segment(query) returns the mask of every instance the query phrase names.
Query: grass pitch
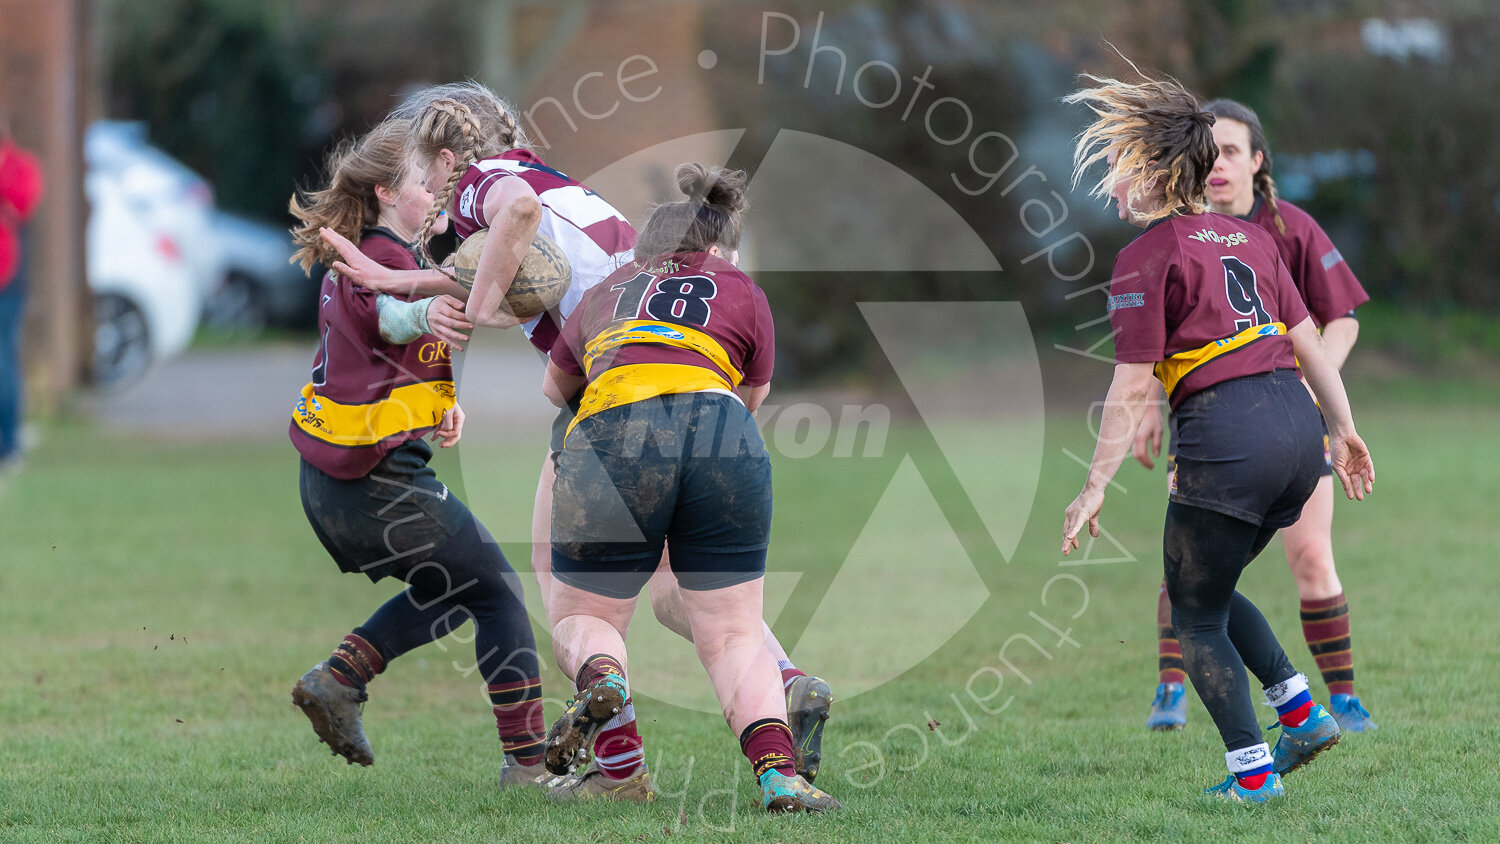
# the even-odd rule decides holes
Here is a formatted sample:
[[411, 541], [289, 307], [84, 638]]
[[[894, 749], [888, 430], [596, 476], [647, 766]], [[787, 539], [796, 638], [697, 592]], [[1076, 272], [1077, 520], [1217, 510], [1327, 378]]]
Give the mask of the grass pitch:
[[[1221, 744], [1196, 699], [1183, 733], [1153, 735], [1142, 726], [1155, 682], [1154, 617], [1164, 478], [1129, 464], [1102, 515], [1113, 542], [1099, 541], [1079, 565], [1063, 565], [1058, 526], [1084, 472], [1063, 449], [1086, 458], [1092, 446], [1080, 407], [1051, 408], [1036, 504], [1009, 561], [952, 466], [985, 454], [945, 455], [920, 423], [897, 423], [880, 450], [775, 460], [777, 504], [767, 613], [804, 668], [830, 676], [837, 697], [819, 783], [846, 803], [842, 815], [812, 818], [763, 817], [745, 764], [686, 645], [660, 630], [643, 604], [630, 638], [642, 735], [661, 796], [656, 805], [552, 805], [533, 793], [497, 793], [491, 785], [500, 753], [478, 679], [460, 671], [473, 652], [453, 638], [405, 656], [373, 684], [364, 719], [378, 762], [364, 770], [330, 757], [289, 701], [292, 682], [395, 589], [338, 574], [306, 526], [296, 495], [296, 455], [277, 433], [262, 442], [201, 444], [116, 439], [76, 425], [53, 429], [0, 505], [0, 838], [11, 840], [846, 840], [853, 841], [1202, 839], [1218, 835], [1274, 840], [1500, 839], [1494, 708], [1500, 698], [1493, 596], [1500, 592], [1500, 525], [1494, 520], [1500, 441], [1474, 433], [1493, 428], [1493, 398], [1355, 387], [1356, 412], [1380, 472], [1374, 498], [1338, 505], [1334, 542], [1352, 611], [1358, 689], [1382, 729], [1353, 737], [1287, 781], [1288, 799], [1265, 809], [1204, 803], [1196, 792], [1223, 777]], [[509, 442], [476, 440], [443, 457], [438, 474], [462, 490], [519, 566], [542, 440], [539, 432]], [[1247, 571], [1241, 588], [1264, 609], [1298, 667], [1316, 676], [1300, 635], [1294, 589], [1278, 541]], [[973, 441], [1006, 436], [1006, 421], [969, 420]], [[546, 694], [563, 697], [565, 680], [544, 658]]]

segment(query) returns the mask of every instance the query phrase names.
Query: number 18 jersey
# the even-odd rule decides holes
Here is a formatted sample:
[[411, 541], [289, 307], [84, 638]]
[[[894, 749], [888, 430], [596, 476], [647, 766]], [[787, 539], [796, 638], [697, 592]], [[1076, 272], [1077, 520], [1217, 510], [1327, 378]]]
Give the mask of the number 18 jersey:
[[1273, 237], [1257, 225], [1228, 216], [1212, 213], [1173, 217], [1155, 223], [1119, 253], [1111, 280], [1107, 309], [1114, 329], [1115, 357], [1119, 363], [1156, 362], [1156, 374], [1166, 388], [1173, 407], [1192, 394], [1229, 379], [1296, 366], [1288, 330], [1308, 317], [1308, 311], [1279, 255]]
[[673, 393], [731, 390], [737, 386], [756, 387], [770, 382], [774, 363], [774, 325], [765, 293], [733, 264], [705, 253], [681, 253], [627, 265], [587, 292], [563, 327], [561, 338], [551, 349], [551, 361], [565, 372], [588, 378], [577, 420], [609, 408]]

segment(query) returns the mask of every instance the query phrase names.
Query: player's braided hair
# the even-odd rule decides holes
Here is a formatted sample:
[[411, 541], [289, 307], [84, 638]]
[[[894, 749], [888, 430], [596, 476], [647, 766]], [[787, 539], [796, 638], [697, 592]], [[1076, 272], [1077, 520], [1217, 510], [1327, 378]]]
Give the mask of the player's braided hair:
[[[1136, 222], [1148, 222], [1179, 213], [1198, 214], [1210, 210], [1205, 198], [1206, 181], [1218, 154], [1212, 135], [1213, 115], [1199, 108], [1197, 99], [1171, 78], [1132, 84], [1086, 74], [1082, 75], [1097, 87], [1082, 89], [1064, 98], [1067, 103], [1085, 103], [1097, 117], [1078, 137], [1074, 158], [1074, 186], [1078, 184], [1085, 169], [1115, 153], [1115, 162], [1089, 192], [1095, 196], [1107, 196], [1120, 180], [1128, 182], [1127, 201]], [[1132, 209], [1164, 180], [1165, 203], [1152, 213], [1137, 213]]]
[[1277, 227], [1281, 234], [1286, 234], [1286, 226], [1279, 212], [1277, 202], [1278, 194], [1272, 175], [1272, 158], [1263, 127], [1256, 113], [1247, 106], [1229, 99], [1216, 99], [1203, 106], [1204, 110], [1219, 118], [1237, 121], [1246, 125], [1249, 130], [1251, 153], [1259, 152], [1264, 156], [1260, 167], [1253, 177], [1253, 188], [1261, 193], [1269, 204]]
[[426, 250], [426, 240], [437, 217], [451, 202], [457, 185], [469, 167], [477, 161], [497, 155], [507, 150], [530, 144], [516, 116], [514, 108], [485, 86], [471, 81], [429, 87], [410, 96], [393, 112], [412, 121], [412, 150], [419, 163], [425, 165], [435, 160], [445, 148], [455, 156], [455, 169], [425, 218], [418, 239], [422, 257], [430, 266], [434, 263]]
[[737, 250], [741, 237], [741, 215], [748, 204], [745, 197], [747, 178], [745, 171], [706, 166], [695, 163], [684, 163], [677, 168], [676, 177], [679, 189], [688, 198], [682, 201], [662, 204], [653, 209], [638, 237], [634, 253], [643, 260], [679, 252], [706, 252], [714, 244], [727, 251]]
[[329, 154], [325, 167], [328, 181], [326, 187], [291, 196], [288, 210], [299, 222], [292, 230], [293, 241], [298, 248], [290, 260], [309, 274], [315, 264], [329, 266], [340, 257], [335, 249], [321, 238], [319, 229], [326, 226], [353, 242], [358, 242], [363, 229], [376, 223], [379, 215], [379, 204], [374, 188], [382, 186], [397, 192], [406, 179], [408, 164], [406, 145], [409, 127], [405, 120], [387, 119], [362, 137], [346, 139]]

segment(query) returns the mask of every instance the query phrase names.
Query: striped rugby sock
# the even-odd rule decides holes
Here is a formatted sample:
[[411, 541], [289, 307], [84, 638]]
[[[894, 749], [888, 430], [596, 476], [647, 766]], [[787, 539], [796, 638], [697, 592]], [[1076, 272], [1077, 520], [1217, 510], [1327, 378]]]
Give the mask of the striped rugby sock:
[[339, 683], [364, 691], [367, 683], [385, 669], [386, 661], [377, 646], [370, 640], [368, 631], [363, 628], [356, 628], [335, 648], [328, 660], [328, 664]]
[[520, 765], [537, 765], [544, 753], [544, 740], [546, 729], [544, 720], [540, 677], [534, 677], [512, 682], [487, 685], [487, 692], [491, 702], [504, 754], [514, 757]]
[[1171, 683], [1186, 685], [1186, 676], [1181, 647], [1172, 623], [1170, 602], [1165, 581], [1163, 581], [1159, 592], [1157, 613], [1159, 682], [1163, 684]]
[[639, 734], [632, 699], [627, 699], [623, 709], [608, 721], [596, 736], [593, 743], [593, 757], [605, 778], [617, 780], [628, 779], [636, 775], [639, 769], [644, 769], [645, 761], [643, 740]]
[[1343, 592], [1330, 598], [1301, 602], [1300, 611], [1304, 636], [1330, 694], [1353, 694], [1354, 684], [1351, 632], [1347, 601]]

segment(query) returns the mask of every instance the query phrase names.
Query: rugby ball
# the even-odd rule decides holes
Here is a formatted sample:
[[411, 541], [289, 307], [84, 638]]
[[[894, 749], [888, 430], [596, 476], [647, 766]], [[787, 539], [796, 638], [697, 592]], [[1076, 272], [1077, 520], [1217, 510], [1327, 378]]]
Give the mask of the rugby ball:
[[[566, 255], [555, 242], [543, 235], [537, 233], [520, 264], [506, 297], [506, 305], [517, 318], [528, 319], [537, 316], [561, 301], [571, 284], [571, 267]], [[481, 253], [488, 234], [488, 229], [483, 229], [466, 238], [443, 266], [452, 268], [459, 283], [470, 290], [473, 286]]]

